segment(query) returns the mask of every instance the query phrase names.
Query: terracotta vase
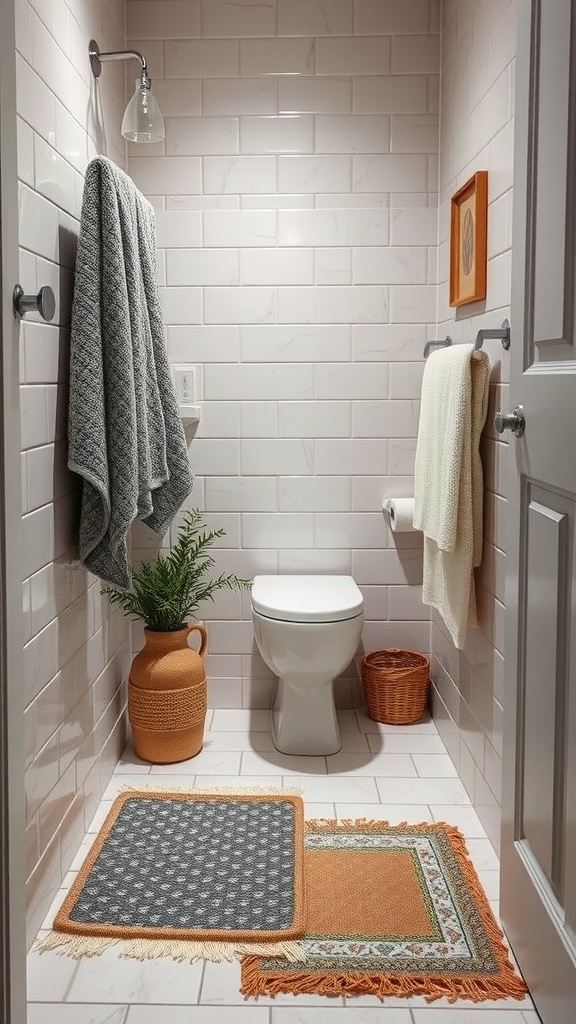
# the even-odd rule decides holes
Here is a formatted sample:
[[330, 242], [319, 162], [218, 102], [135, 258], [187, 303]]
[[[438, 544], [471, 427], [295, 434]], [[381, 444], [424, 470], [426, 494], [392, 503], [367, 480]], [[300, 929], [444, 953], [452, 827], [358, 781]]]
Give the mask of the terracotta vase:
[[[206, 649], [207, 633], [203, 625], [195, 623], [170, 632], [161, 632], [145, 629], [146, 644], [132, 662], [129, 680], [128, 711], [136, 754], [143, 759], [155, 763], [173, 763], [193, 757], [202, 749], [207, 703], [207, 686], [203, 655]], [[188, 636], [194, 631], [200, 632], [201, 641], [198, 653], [188, 646]]]

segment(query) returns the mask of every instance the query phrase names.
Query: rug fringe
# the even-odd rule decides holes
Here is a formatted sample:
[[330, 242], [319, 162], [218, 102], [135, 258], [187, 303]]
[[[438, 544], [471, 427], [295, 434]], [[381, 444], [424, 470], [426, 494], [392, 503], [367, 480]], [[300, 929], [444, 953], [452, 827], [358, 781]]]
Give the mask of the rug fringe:
[[207, 795], [269, 795], [280, 796], [284, 795], [293, 796], [303, 796], [304, 790], [302, 787], [289, 785], [284, 787], [268, 786], [239, 787], [213, 786], [215, 787], [203, 786], [201, 792]]
[[192, 962], [202, 959], [218, 963], [238, 959], [249, 955], [257, 958], [262, 956], [283, 958], [290, 963], [300, 963], [305, 961], [304, 945], [298, 940], [288, 940], [275, 943], [206, 942], [164, 939], [124, 939], [90, 936], [71, 935], [58, 932], [51, 932], [34, 942], [33, 949], [40, 953], [53, 952], [60, 956], [69, 956], [77, 959], [99, 956], [112, 946], [119, 946], [119, 957], [143, 961], [160, 958], [167, 958], [179, 962]]
[[360, 995], [373, 995], [381, 999], [390, 996], [406, 998], [415, 995], [422, 995], [428, 1003], [445, 996], [450, 1004], [461, 998], [476, 1002], [492, 999], [514, 998], [520, 1001], [526, 997], [527, 989], [522, 979], [511, 971], [500, 979], [475, 976], [458, 979], [432, 975], [392, 975], [380, 973], [345, 973], [334, 975], [300, 973], [291, 970], [288, 978], [280, 972], [276, 975], [262, 974], [259, 969], [257, 956], [249, 956], [242, 961], [241, 992], [246, 998], [252, 996], [275, 996], [279, 994], [315, 994], [323, 996]]
[[231, 795], [243, 795], [302, 796], [304, 792], [303, 787], [293, 786], [287, 786], [283, 787], [271, 786], [236, 787], [230, 786], [208, 786], [204, 785], [198, 790], [193, 786], [188, 788], [171, 786], [170, 789], [163, 790], [158, 788], [158, 784], [154, 785], [138, 785], [124, 784], [118, 788], [117, 795], [128, 793], [152, 792], [164, 795], [193, 793], [198, 796]]
[[99, 956], [109, 948], [118, 944], [118, 939], [95, 936], [68, 935], [51, 931], [34, 942], [32, 949], [38, 953], [54, 952], [58, 955], [78, 958]]
[[388, 820], [361, 818], [352, 819], [346, 818], [333, 819], [327, 818], [305, 820], [305, 832], [345, 832], [351, 829], [362, 832], [386, 831], [392, 828], [396, 831], [405, 830], [409, 832], [415, 828], [426, 828], [432, 831], [440, 831], [447, 832], [452, 836], [456, 836], [464, 842], [464, 837], [456, 827], [442, 822], [410, 822], [404, 821], [392, 825]]

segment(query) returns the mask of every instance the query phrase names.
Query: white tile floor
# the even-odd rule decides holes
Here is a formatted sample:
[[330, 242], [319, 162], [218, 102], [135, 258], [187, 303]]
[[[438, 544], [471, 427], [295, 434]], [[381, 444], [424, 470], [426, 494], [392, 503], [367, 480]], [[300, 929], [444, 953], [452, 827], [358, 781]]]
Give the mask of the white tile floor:
[[[119, 764], [83, 845], [45, 922], [47, 928], [116, 793], [127, 784], [160, 787], [218, 785], [295, 785], [303, 789], [307, 817], [368, 817], [396, 822], [445, 820], [458, 826], [466, 836], [470, 852], [487, 893], [497, 911], [498, 861], [431, 720], [405, 727], [380, 726], [359, 712], [341, 711], [342, 751], [330, 757], [290, 757], [276, 752], [270, 739], [268, 711], [215, 710], [208, 713], [204, 750], [194, 759], [176, 766], [148, 766], [128, 751]], [[239, 992], [239, 964], [180, 964], [167, 960], [142, 962], [120, 959], [114, 948], [100, 957], [78, 960], [46, 953], [31, 952], [28, 967], [28, 1024], [158, 1024], [265, 1024], [539, 1024], [530, 998], [474, 1004], [463, 1000], [451, 1006], [443, 999], [429, 1005], [420, 997], [378, 1000], [373, 997], [337, 998], [283, 996], [245, 1001]]]

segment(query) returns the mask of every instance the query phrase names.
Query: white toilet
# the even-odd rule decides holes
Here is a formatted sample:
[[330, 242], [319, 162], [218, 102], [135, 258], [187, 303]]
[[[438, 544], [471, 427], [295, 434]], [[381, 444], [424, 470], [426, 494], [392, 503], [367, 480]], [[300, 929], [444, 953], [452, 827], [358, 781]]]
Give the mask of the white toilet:
[[278, 576], [255, 576], [252, 586], [252, 612], [256, 642], [266, 664], [279, 677], [273, 712], [272, 735], [275, 746], [280, 751], [291, 754], [324, 755], [337, 752], [341, 745], [333, 694], [333, 681], [351, 661], [359, 644], [363, 622], [363, 596], [351, 576], [311, 575]]

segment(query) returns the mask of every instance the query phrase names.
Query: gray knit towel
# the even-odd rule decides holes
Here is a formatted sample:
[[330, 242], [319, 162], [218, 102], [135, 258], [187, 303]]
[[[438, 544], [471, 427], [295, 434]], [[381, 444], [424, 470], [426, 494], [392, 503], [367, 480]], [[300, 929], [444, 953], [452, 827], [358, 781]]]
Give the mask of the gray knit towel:
[[81, 561], [100, 578], [126, 589], [130, 584], [127, 537], [131, 524], [139, 518], [160, 535], [165, 532], [193, 485], [187, 447], [167, 357], [156, 276], [156, 242], [154, 209], [128, 176], [106, 157], [98, 157], [89, 164], [86, 172], [76, 264], [72, 312], [68, 438], [68, 467], [82, 478], [79, 548]]

